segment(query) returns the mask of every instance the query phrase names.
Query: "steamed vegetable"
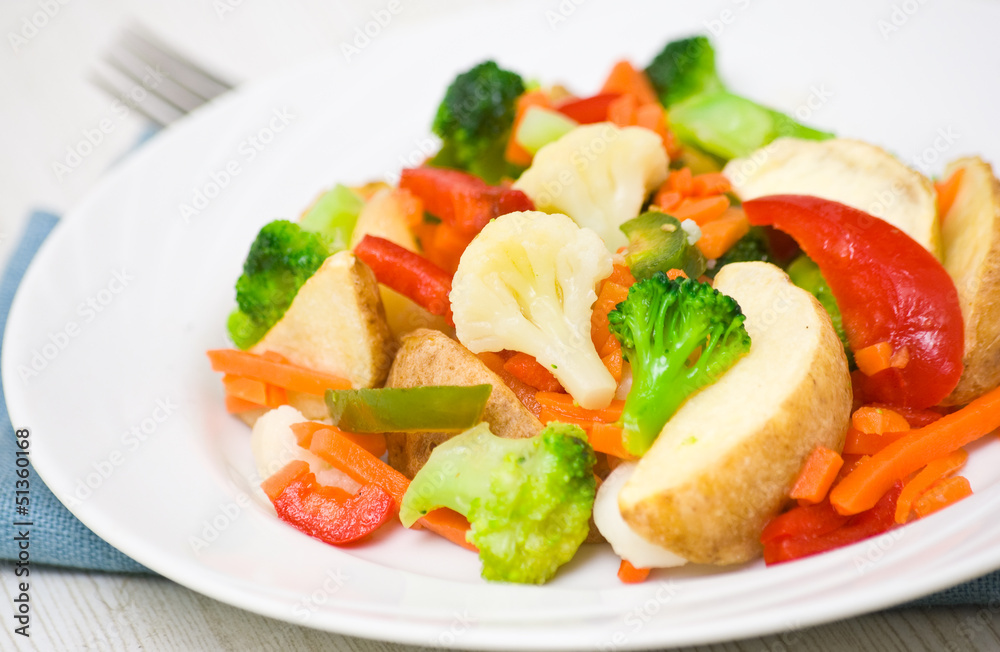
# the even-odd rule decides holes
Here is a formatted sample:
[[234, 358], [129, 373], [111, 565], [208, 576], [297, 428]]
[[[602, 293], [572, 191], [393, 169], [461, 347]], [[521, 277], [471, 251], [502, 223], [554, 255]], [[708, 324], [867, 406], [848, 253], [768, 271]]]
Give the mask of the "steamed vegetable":
[[649, 211], [621, 225], [621, 229], [629, 239], [629, 243], [625, 258], [632, 275], [639, 280], [649, 278], [657, 272], [666, 273], [673, 269], [683, 270], [689, 278], [696, 279], [706, 271], [705, 257], [698, 248], [690, 243], [687, 232], [683, 229], [679, 219], [658, 211]]
[[338, 184], [331, 190], [323, 194], [301, 218], [299, 224], [303, 230], [317, 233], [324, 237], [331, 253], [348, 248], [352, 238], [352, 234], [359, 215], [365, 204], [364, 200], [356, 193], [346, 186]]
[[368, 433], [464, 430], [479, 422], [492, 388], [490, 384], [468, 386], [430, 386], [403, 388], [332, 390], [326, 392], [325, 398], [334, 424], [347, 431]]
[[516, 99], [525, 92], [524, 81], [516, 73], [502, 69], [494, 61], [486, 61], [457, 76], [448, 89], [438, 109], [433, 124], [433, 131], [442, 139], [443, 147], [433, 160], [434, 164], [469, 171], [490, 183], [496, 183], [508, 170], [503, 156], [514, 119]]
[[247, 349], [257, 342], [283, 316], [299, 289], [316, 271], [330, 254], [327, 244], [320, 235], [302, 229], [298, 224], [283, 220], [278, 220], [265, 225], [258, 234], [245, 260], [243, 273], [236, 283], [236, 300], [239, 308], [230, 315], [227, 326], [230, 336], [238, 348]]
[[650, 130], [640, 127], [619, 128], [609, 122], [577, 127], [561, 138], [541, 148], [528, 168], [514, 184], [514, 188], [523, 191], [540, 211], [566, 214], [579, 225], [594, 230], [612, 252], [627, 244], [627, 238], [619, 229], [620, 225], [638, 215], [646, 199], [667, 177], [668, 158], [660, 137]]
[[803, 253], [788, 266], [787, 272], [793, 283], [814, 295], [830, 316], [838, 336], [845, 348], [845, 352], [851, 361], [851, 354], [847, 336], [843, 323], [843, 318], [834, 296], [816, 263]]
[[669, 110], [670, 127], [680, 139], [714, 155], [727, 159], [744, 156], [781, 136], [818, 140], [830, 138], [832, 134], [806, 127], [786, 115], [729, 92], [717, 74], [714, 50], [707, 37], [699, 36], [669, 42], [645, 70], [662, 102]]
[[625, 356], [632, 366], [633, 382], [622, 416], [626, 450], [639, 457], [648, 450], [666, 422], [689, 396], [715, 381], [750, 350], [750, 338], [743, 324], [745, 318], [739, 306], [732, 298], [720, 293], [707, 284], [684, 278], [670, 280], [661, 272], [632, 286], [625, 302], [609, 315], [611, 331], [620, 342]]
[[570, 560], [587, 535], [588, 524], [595, 495], [594, 454], [579, 428], [562, 424], [551, 424], [537, 436], [525, 439], [505, 439], [494, 436], [487, 425], [482, 424], [439, 445], [411, 483], [400, 508], [400, 520], [408, 527], [435, 508], [448, 507], [466, 516], [471, 525], [467, 539], [478, 547], [483, 564], [482, 577], [491, 580], [525, 583], [542, 583], [550, 579], [559, 567]]
[[535, 212], [518, 212], [501, 216], [486, 226], [466, 250], [452, 283], [451, 301], [458, 340], [473, 352], [510, 350], [528, 353], [547, 368], [583, 407], [604, 408], [614, 396], [617, 384], [602, 362], [591, 339], [591, 317], [598, 282], [612, 274], [612, 257], [595, 233], [580, 228], [564, 215]]

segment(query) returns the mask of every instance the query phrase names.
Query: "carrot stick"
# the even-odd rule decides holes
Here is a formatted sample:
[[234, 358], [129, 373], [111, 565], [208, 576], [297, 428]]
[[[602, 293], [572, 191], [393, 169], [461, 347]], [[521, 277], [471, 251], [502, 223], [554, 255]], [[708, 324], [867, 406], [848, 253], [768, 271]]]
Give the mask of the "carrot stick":
[[541, 364], [531, 355], [521, 352], [517, 352], [503, 364], [504, 368], [512, 375], [526, 384], [540, 391], [553, 392], [564, 391], [562, 386], [552, 373]]
[[477, 548], [466, 540], [467, 535], [470, 529], [470, 525], [468, 521], [463, 515], [448, 508], [440, 508], [430, 512], [418, 521], [423, 527], [441, 536], [449, 541], [474, 552], [478, 552]]
[[267, 410], [265, 406], [228, 395], [225, 395], [225, 405], [226, 409], [229, 414], [238, 414], [255, 410]]
[[669, 149], [672, 143], [671, 134], [667, 126], [667, 121], [666, 114], [662, 106], [657, 103], [653, 103], [638, 106], [635, 112], [635, 123], [636, 125], [650, 130], [659, 135], [663, 144], [665, 149]]
[[608, 121], [620, 127], [626, 127], [635, 125], [637, 120], [636, 112], [637, 110], [637, 101], [635, 96], [631, 94], [624, 94], [611, 102], [608, 107]]
[[636, 568], [627, 561], [623, 559], [619, 567], [618, 576], [621, 582], [628, 584], [641, 583], [647, 579], [650, 573], [650, 568]]
[[605, 348], [612, 349], [602, 357], [601, 361], [615, 380], [616, 383], [621, 383], [624, 363], [622, 352], [617, 339], [612, 337], [608, 341]]
[[866, 434], [878, 434], [906, 432], [910, 430], [909, 424], [901, 414], [887, 408], [862, 406], [852, 414], [852, 427]]
[[590, 421], [601, 421], [608, 423], [617, 421], [621, 416], [624, 405], [624, 400], [614, 399], [608, 407], [598, 410], [589, 410], [576, 405], [571, 395], [545, 392], [536, 393], [536, 398], [541, 405], [567, 417]]
[[598, 351], [603, 350], [607, 344], [609, 339], [614, 339], [610, 331], [608, 315], [611, 311], [615, 310], [616, 306], [627, 299], [628, 288], [608, 280], [602, 286], [598, 298], [593, 307], [591, 318], [591, 329], [592, 341]]
[[662, 212], [670, 213], [677, 208], [684, 198], [680, 193], [665, 187], [661, 185], [661, 189], [657, 191], [652, 203], [660, 208]]
[[826, 496], [844, 462], [840, 454], [826, 447], [818, 446], [807, 459], [790, 493], [790, 497], [806, 504], [815, 504], [821, 502]]
[[895, 514], [896, 523], [905, 524], [908, 520], [913, 504], [916, 499], [935, 483], [958, 470], [964, 465], [968, 457], [967, 452], [962, 448], [944, 457], [932, 461], [905, 485], [898, 501]]
[[670, 173], [666, 181], [667, 187], [685, 197], [690, 196], [693, 185], [693, 177], [690, 169], [686, 167]]
[[499, 376], [502, 381], [515, 395], [524, 406], [536, 417], [540, 414], [541, 406], [535, 397], [537, 390], [511, 375], [504, 367], [504, 359], [495, 352], [482, 352], [477, 355], [489, 369]]
[[731, 184], [728, 179], [720, 172], [714, 172], [697, 175], [692, 178], [692, 195], [699, 197], [706, 197], [726, 193], [732, 190]]
[[882, 341], [860, 349], [854, 352], [855, 360], [858, 368], [868, 377], [891, 367], [892, 349], [890, 343], [886, 341]]
[[920, 519], [931, 514], [955, 503], [973, 494], [969, 480], [962, 476], [955, 476], [938, 482], [925, 492], [914, 504], [914, 510]]
[[383, 433], [354, 433], [344, 431], [332, 425], [311, 421], [292, 424], [291, 429], [298, 441], [299, 446], [309, 450], [315, 432], [330, 430], [335, 432], [363, 448], [376, 457], [380, 457], [387, 452], [387, 443]]
[[261, 487], [264, 492], [272, 502], [277, 499], [284, 490], [293, 482], [302, 476], [309, 472], [309, 464], [301, 460], [293, 460], [287, 464], [261, 483]]
[[943, 221], [953, 204], [958, 192], [965, 169], [960, 167], [946, 180], [934, 183], [937, 196], [937, 204], [939, 217]]
[[234, 349], [220, 349], [207, 352], [213, 370], [227, 374], [240, 376], [279, 386], [286, 389], [314, 395], [323, 395], [327, 389], [348, 389], [352, 386], [347, 380], [328, 374], [311, 370], [290, 363], [251, 353]]
[[[701, 230], [702, 234], [696, 244], [706, 258], [717, 259], [727, 252], [738, 241], [749, 232], [750, 226], [744, 212], [740, 209], [727, 209], [721, 216], [701, 224]], [[729, 199], [723, 198], [727, 203]]]
[[637, 70], [629, 61], [623, 60], [616, 63], [603, 84], [600, 93], [617, 93], [633, 95], [638, 105], [656, 104], [658, 100], [651, 83], [643, 71]]
[[637, 282], [632, 274], [628, 266], [624, 264], [614, 264], [611, 276], [605, 279], [605, 283], [613, 283], [618, 285], [627, 289]]
[[728, 197], [722, 195], [706, 198], [686, 198], [670, 214], [679, 220], [691, 219], [703, 227], [711, 221], [721, 217], [731, 205]]
[[[398, 508], [409, 485], [409, 479], [360, 446], [330, 429], [314, 432], [309, 450], [361, 484], [375, 484], [392, 496]], [[451, 510], [439, 509], [429, 513], [418, 521], [423, 527], [440, 534], [454, 543], [471, 550], [476, 550], [463, 536], [459, 538], [456, 534], [462, 523], [455, 517], [465, 518]]]
[[262, 406], [266, 405], [267, 399], [267, 392], [266, 383], [260, 381], [229, 374], [225, 374], [222, 379], [224, 388], [227, 396], [231, 396], [251, 403], [255, 403]]
[[1000, 387], [978, 397], [963, 408], [919, 429], [912, 430], [906, 435], [877, 453], [847, 476], [830, 492], [831, 502], [841, 514], [855, 514], [870, 508], [898, 481], [926, 465], [933, 460], [951, 453], [1000, 427]]
[[625, 460], [638, 459], [626, 451], [623, 442], [623, 433], [621, 428], [614, 425], [600, 422], [594, 422], [585, 429], [588, 435], [588, 440], [595, 451], [600, 452]]
[[842, 452], [846, 455], [873, 455], [895, 441], [906, 435], [906, 431], [902, 432], [888, 432], [883, 434], [862, 432], [853, 427], [849, 427]]

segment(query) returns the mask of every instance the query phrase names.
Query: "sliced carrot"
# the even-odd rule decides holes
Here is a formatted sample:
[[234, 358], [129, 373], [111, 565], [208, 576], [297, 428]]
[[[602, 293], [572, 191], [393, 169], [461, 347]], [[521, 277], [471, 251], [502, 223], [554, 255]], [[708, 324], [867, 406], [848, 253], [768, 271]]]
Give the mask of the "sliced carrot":
[[729, 198], [724, 195], [704, 198], [686, 198], [669, 214], [681, 221], [688, 219], [695, 221], [698, 225], [703, 227], [711, 221], [721, 217], [730, 206]]
[[207, 351], [213, 371], [258, 380], [290, 390], [317, 395], [323, 395], [327, 389], [350, 389], [350, 381], [331, 375], [307, 369], [284, 361], [274, 359], [264, 354], [260, 355], [234, 349], [221, 349]]
[[225, 405], [226, 409], [229, 414], [238, 414], [255, 410], [267, 410], [266, 406], [262, 405], [235, 397], [227, 395], [225, 397]]
[[635, 124], [656, 133], [660, 137], [665, 149], [669, 149], [672, 144], [671, 135], [667, 125], [667, 120], [665, 110], [657, 103], [653, 103], [639, 106], [636, 110], [635, 115]]
[[628, 266], [624, 264], [614, 264], [611, 276], [605, 279], [605, 283], [614, 283], [627, 289], [633, 285], [636, 281]]
[[261, 488], [271, 501], [276, 500], [284, 490], [293, 482], [310, 471], [309, 463], [299, 460], [293, 460], [287, 464], [261, 483]]
[[638, 459], [624, 448], [622, 429], [612, 424], [607, 424], [600, 422], [593, 422], [583, 429], [587, 432], [589, 442], [594, 450], [624, 460]]
[[532, 356], [522, 352], [517, 352], [503, 364], [504, 368], [512, 375], [526, 384], [540, 391], [553, 392], [564, 391], [560, 383], [551, 372], [547, 369]]
[[851, 421], [854, 428], [866, 434], [877, 434], [906, 432], [910, 430], [909, 424], [903, 416], [893, 410], [887, 408], [863, 406], [858, 409], [852, 414]]
[[429, 530], [455, 544], [472, 551], [479, 551], [476, 547], [467, 540], [467, 535], [470, 529], [470, 525], [468, 521], [463, 515], [448, 508], [440, 508], [430, 512], [418, 521], [425, 529]]
[[973, 494], [969, 480], [962, 476], [954, 476], [940, 481], [932, 486], [914, 503], [913, 508], [919, 518], [923, 518], [957, 502]]
[[884, 370], [890, 368], [893, 350], [890, 343], [886, 341], [882, 341], [859, 349], [854, 352], [855, 361], [858, 368], [867, 376], [871, 376]]
[[387, 451], [387, 443], [383, 433], [355, 433], [343, 431], [335, 426], [313, 421], [300, 422], [292, 425], [291, 429], [301, 447], [309, 449], [316, 432], [327, 430], [333, 431], [360, 446], [376, 457], [382, 457]]
[[669, 214], [678, 207], [684, 198], [680, 193], [662, 186], [655, 195], [652, 203], [663, 211]]
[[229, 374], [225, 374], [222, 379], [223, 385], [227, 395], [263, 406], [267, 404], [267, 386], [264, 382]]
[[620, 383], [622, 379], [623, 367], [624, 362], [622, 352], [616, 338], [613, 337], [608, 340], [609, 343], [613, 342], [615, 346], [607, 346], [611, 351], [601, 357], [602, 362], [617, 383]]
[[960, 449], [946, 456], [930, 462], [915, 476], [905, 485], [896, 505], [895, 519], [898, 524], [905, 524], [908, 520], [914, 501], [936, 482], [960, 469], [967, 462], [968, 454], [964, 449]]
[[659, 102], [653, 86], [644, 72], [635, 68], [629, 61], [623, 60], [615, 64], [605, 81], [601, 89], [600, 93], [619, 93], [633, 95], [639, 105], [654, 104]]
[[522, 404], [536, 417], [540, 414], [541, 406], [535, 397], [537, 390], [517, 379], [504, 368], [504, 359], [495, 352], [482, 352], [477, 355], [489, 369], [499, 376], [503, 382], [515, 395]]
[[623, 559], [618, 570], [618, 576], [621, 582], [628, 584], [641, 583], [647, 579], [650, 573], [650, 568], [636, 568], [627, 561]]
[[729, 208], [719, 217], [700, 225], [702, 234], [696, 244], [706, 258], [717, 259], [724, 254], [744, 236], [749, 233], [750, 225], [742, 209]]
[[564, 416], [589, 421], [602, 421], [606, 423], [616, 422], [621, 416], [624, 406], [624, 400], [614, 399], [608, 407], [598, 410], [591, 410], [580, 407], [570, 395], [545, 392], [536, 393], [536, 398], [543, 408], [547, 407]]
[[937, 458], [942, 457], [976, 440], [1000, 427], [1000, 387], [977, 398], [963, 408], [921, 428], [913, 430], [860, 465], [831, 490], [831, 502], [841, 514], [854, 514], [871, 508], [895, 483]]
[[906, 431], [880, 434], [876, 433], [867, 433], [860, 431], [853, 427], [849, 427], [845, 441], [843, 453], [850, 455], [873, 455], [900, 438], [906, 435]]
[[688, 277], [687, 273], [680, 269], [669, 269], [666, 275], [667, 275], [668, 279], [673, 280], [679, 278], [683, 278], [687, 279]]
[[679, 193], [681, 196], [686, 197], [690, 195], [693, 187], [693, 177], [690, 169], [686, 167], [670, 173], [666, 181], [667, 185], [669, 189]]
[[505, 159], [514, 165], [525, 166], [530, 165], [533, 157], [530, 153], [517, 143], [514, 137], [529, 107], [534, 106], [549, 107], [550, 103], [546, 94], [543, 90], [527, 91], [517, 99], [515, 118], [510, 137], [507, 143], [505, 153]]
[[790, 493], [791, 498], [807, 504], [815, 504], [821, 502], [826, 496], [844, 463], [843, 458], [837, 452], [825, 447], [821, 446], [815, 449], [806, 460]]
[[923, 409], [900, 406], [892, 406], [887, 404], [877, 403], [869, 403], [868, 407], [884, 408], [893, 410], [905, 418], [911, 428], [918, 428], [928, 425], [941, 418], [944, 414], [941, 408], [931, 408]]
[[704, 197], [726, 193], [732, 190], [731, 184], [727, 178], [720, 172], [714, 172], [697, 175], [692, 178], [692, 187], [691, 194], [698, 197]]
[[939, 217], [943, 221], [953, 204], [958, 192], [965, 170], [964, 168], [959, 168], [946, 180], [934, 183], [937, 196], [937, 205]]
[[598, 352], [605, 348], [609, 339], [614, 339], [610, 332], [608, 315], [620, 303], [626, 300], [628, 295], [628, 288], [607, 280], [602, 286], [597, 300], [594, 304], [591, 317], [591, 331], [592, 341]]
[[635, 96], [631, 94], [624, 94], [611, 102], [608, 107], [608, 121], [620, 127], [626, 127], [635, 125], [637, 120], [636, 113], [638, 104]]
[[459, 261], [462, 255], [474, 236], [463, 233], [458, 229], [445, 222], [433, 226], [430, 236], [422, 241], [424, 255], [437, 265], [448, 272], [453, 274], [457, 269]]

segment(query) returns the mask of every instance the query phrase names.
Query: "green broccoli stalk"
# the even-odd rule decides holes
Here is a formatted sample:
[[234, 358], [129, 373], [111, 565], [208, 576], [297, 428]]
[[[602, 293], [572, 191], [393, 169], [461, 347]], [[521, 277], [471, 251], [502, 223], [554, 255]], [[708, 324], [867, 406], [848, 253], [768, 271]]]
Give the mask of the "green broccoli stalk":
[[744, 326], [745, 316], [735, 300], [715, 290], [708, 284], [682, 278], [670, 280], [660, 271], [650, 278], [636, 283], [630, 289], [626, 300], [609, 313], [610, 330], [621, 343], [624, 357], [631, 363], [633, 384], [626, 400], [620, 423], [623, 428], [625, 448], [633, 454], [641, 457], [649, 449], [664, 425], [689, 396], [715, 381], [750, 350], [750, 338]]
[[504, 439], [492, 434], [487, 424], [482, 423], [437, 446], [424, 466], [415, 476], [403, 498], [399, 513], [402, 523], [408, 527], [433, 509], [448, 507], [466, 516], [472, 525], [467, 539], [479, 548], [484, 579], [520, 583], [543, 583], [551, 578], [560, 566], [569, 561], [586, 537], [596, 489], [593, 471], [595, 456], [580, 427], [552, 422], [537, 436], [521, 439]]
[[515, 117], [517, 98], [525, 92], [525, 84], [518, 74], [502, 69], [494, 61], [486, 61], [457, 76], [448, 89], [438, 109], [432, 129], [443, 141], [442, 150], [432, 159], [432, 164], [464, 170], [481, 177], [489, 184], [496, 184], [509, 168], [503, 156]]
[[261, 229], [251, 247], [244, 264], [244, 270], [236, 284], [236, 298], [238, 309], [230, 315], [227, 326], [231, 339], [238, 348], [247, 349], [261, 339], [266, 333], [285, 313], [301, 286], [317, 271], [329, 254], [328, 244], [321, 235], [303, 230], [298, 224], [278, 219], [266, 225]]
[[707, 37], [697, 36], [669, 42], [645, 70], [663, 103], [669, 110], [670, 127], [683, 142], [725, 159], [744, 156], [782, 136], [822, 141], [834, 135], [801, 125], [789, 116], [729, 92], [716, 73], [714, 49]]

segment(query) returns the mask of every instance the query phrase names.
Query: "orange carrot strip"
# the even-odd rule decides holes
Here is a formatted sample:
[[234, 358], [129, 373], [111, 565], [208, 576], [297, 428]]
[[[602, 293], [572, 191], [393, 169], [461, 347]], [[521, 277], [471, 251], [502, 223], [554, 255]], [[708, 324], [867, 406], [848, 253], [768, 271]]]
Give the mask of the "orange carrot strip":
[[631, 273], [629, 267], [623, 264], [614, 264], [612, 275], [605, 279], [605, 283], [613, 283], [618, 285], [627, 289], [636, 282], [636, 280]]
[[241, 399], [233, 396], [225, 395], [225, 405], [226, 409], [229, 414], [238, 414], [260, 409], [266, 409], [266, 406]]
[[608, 121], [620, 127], [626, 127], [636, 125], [636, 119], [637, 101], [635, 96], [631, 94], [623, 94], [611, 102], [608, 107]]
[[623, 368], [623, 357], [620, 345], [618, 345], [617, 339], [612, 337], [608, 340], [613, 343], [618, 347], [612, 346], [607, 347], [613, 349], [601, 358], [602, 362], [617, 383], [621, 383]]
[[652, 203], [663, 211], [669, 214], [678, 207], [684, 198], [680, 193], [661, 186], [661, 188], [655, 195]]
[[903, 416], [896, 412], [886, 408], [862, 406], [852, 414], [851, 421], [854, 428], [866, 434], [877, 434], [906, 432], [910, 430], [909, 424]]
[[688, 275], [682, 270], [677, 268], [668, 270], [667, 275], [668, 279], [673, 280], [680, 278], [688, 278]]
[[665, 111], [662, 106], [657, 103], [652, 103], [639, 106], [636, 110], [635, 115], [635, 123], [636, 125], [647, 129], [659, 135], [663, 144], [665, 149], [671, 147], [671, 142], [670, 133], [667, 126], [667, 120]]
[[448, 508], [440, 508], [430, 512], [418, 521], [423, 527], [455, 544], [472, 551], [478, 552], [477, 548], [466, 539], [467, 535], [470, 529], [470, 525], [468, 521], [463, 515]]
[[592, 341], [599, 352], [607, 345], [608, 340], [613, 338], [610, 332], [608, 314], [615, 309], [618, 304], [626, 300], [629, 289], [611, 281], [606, 281], [602, 286], [597, 300], [594, 304], [591, 317], [591, 329]]
[[896, 505], [895, 519], [898, 524], [905, 524], [908, 520], [914, 501], [936, 482], [960, 469], [966, 462], [968, 455], [964, 449], [959, 449], [948, 455], [930, 462], [904, 486]]
[[223, 385], [227, 395], [249, 402], [258, 404], [262, 406], [267, 404], [267, 386], [264, 382], [229, 374], [225, 374], [222, 379]]
[[533, 157], [530, 153], [517, 143], [514, 137], [529, 107], [533, 106], [550, 107], [550, 102], [544, 91], [538, 90], [525, 92], [517, 101], [515, 118], [510, 137], [507, 143], [505, 153], [505, 159], [514, 165], [525, 166], [530, 165]]
[[863, 348], [859, 349], [854, 352], [855, 360], [858, 368], [867, 376], [871, 376], [888, 368], [891, 366], [892, 350], [890, 343], [886, 341], [882, 341]]
[[679, 220], [691, 219], [703, 227], [711, 221], [721, 217], [730, 206], [729, 198], [724, 195], [704, 198], [687, 198], [669, 214]]
[[728, 209], [719, 217], [701, 224], [702, 234], [696, 244], [706, 258], [717, 259], [727, 252], [738, 241], [750, 231], [750, 225], [742, 209]]
[[621, 416], [624, 406], [624, 400], [616, 399], [607, 407], [599, 410], [591, 410], [583, 408], [576, 404], [571, 395], [545, 392], [536, 393], [536, 398], [540, 404], [568, 417], [591, 421], [602, 421], [606, 423], [616, 422]]
[[504, 368], [504, 359], [495, 352], [482, 352], [477, 355], [489, 369], [499, 376], [503, 382], [532, 414], [537, 417], [542, 409], [535, 396], [537, 390], [516, 378]]
[[726, 193], [732, 190], [731, 184], [727, 178], [720, 172], [714, 172], [697, 175], [692, 178], [692, 195], [699, 197], [704, 197]]
[[808, 457], [790, 493], [790, 498], [812, 504], [822, 502], [836, 478], [844, 462], [840, 454], [826, 447], [819, 446]]
[[651, 83], [643, 71], [635, 69], [629, 61], [623, 60], [616, 63], [603, 84], [600, 93], [617, 93], [633, 95], [638, 105], [657, 104], [658, 99]]
[[953, 204], [958, 192], [965, 169], [960, 167], [946, 180], [934, 183], [937, 196], [937, 204], [939, 217], [943, 221]]
[[871, 508], [895, 483], [937, 458], [942, 457], [976, 440], [1000, 427], [1000, 387], [980, 396], [963, 408], [919, 429], [911, 430], [908, 434], [877, 453], [841, 481], [830, 493], [831, 502], [841, 514], [855, 514]]
[[641, 583], [647, 579], [650, 573], [650, 568], [636, 568], [627, 561], [623, 559], [618, 570], [618, 576], [621, 582], [628, 584]]
[[955, 503], [973, 494], [969, 480], [962, 476], [956, 476], [939, 481], [927, 490], [914, 504], [913, 508], [919, 518], [923, 518], [931, 514]]
[[251, 353], [234, 349], [220, 349], [207, 351], [213, 370], [229, 374], [266, 382], [290, 390], [317, 395], [323, 395], [327, 389], [350, 389], [350, 381], [338, 377], [304, 368], [290, 363]]
[[276, 500], [285, 489], [293, 482], [302, 476], [309, 472], [309, 464], [301, 460], [293, 460], [287, 464], [261, 483], [261, 488], [271, 501]]
[[291, 429], [295, 435], [301, 447], [309, 449], [316, 431], [330, 430], [358, 445], [376, 457], [380, 457], [387, 452], [387, 443], [383, 433], [356, 433], [344, 431], [335, 426], [313, 421], [292, 424]]
[[884, 434], [862, 432], [853, 427], [849, 427], [845, 441], [843, 450], [843, 454], [850, 455], [873, 455], [895, 441], [906, 435], [906, 431], [893, 433], [882, 433]]
[[670, 173], [667, 179], [668, 188], [680, 194], [685, 197], [690, 195], [692, 190], [693, 180], [692, 174], [690, 169], [686, 167]]
[[633, 460], [637, 458], [626, 451], [623, 444], [623, 433], [622, 429], [612, 424], [607, 424], [600, 422], [592, 422], [589, 427], [584, 428], [587, 433], [589, 442], [594, 450], [624, 460]]
[[522, 352], [518, 352], [504, 363], [504, 368], [512, 375], [526, 384], [541, 391], [554, 392], [563, 391], [562, 385], [548, 369], [537, 361], [533, 356]]

